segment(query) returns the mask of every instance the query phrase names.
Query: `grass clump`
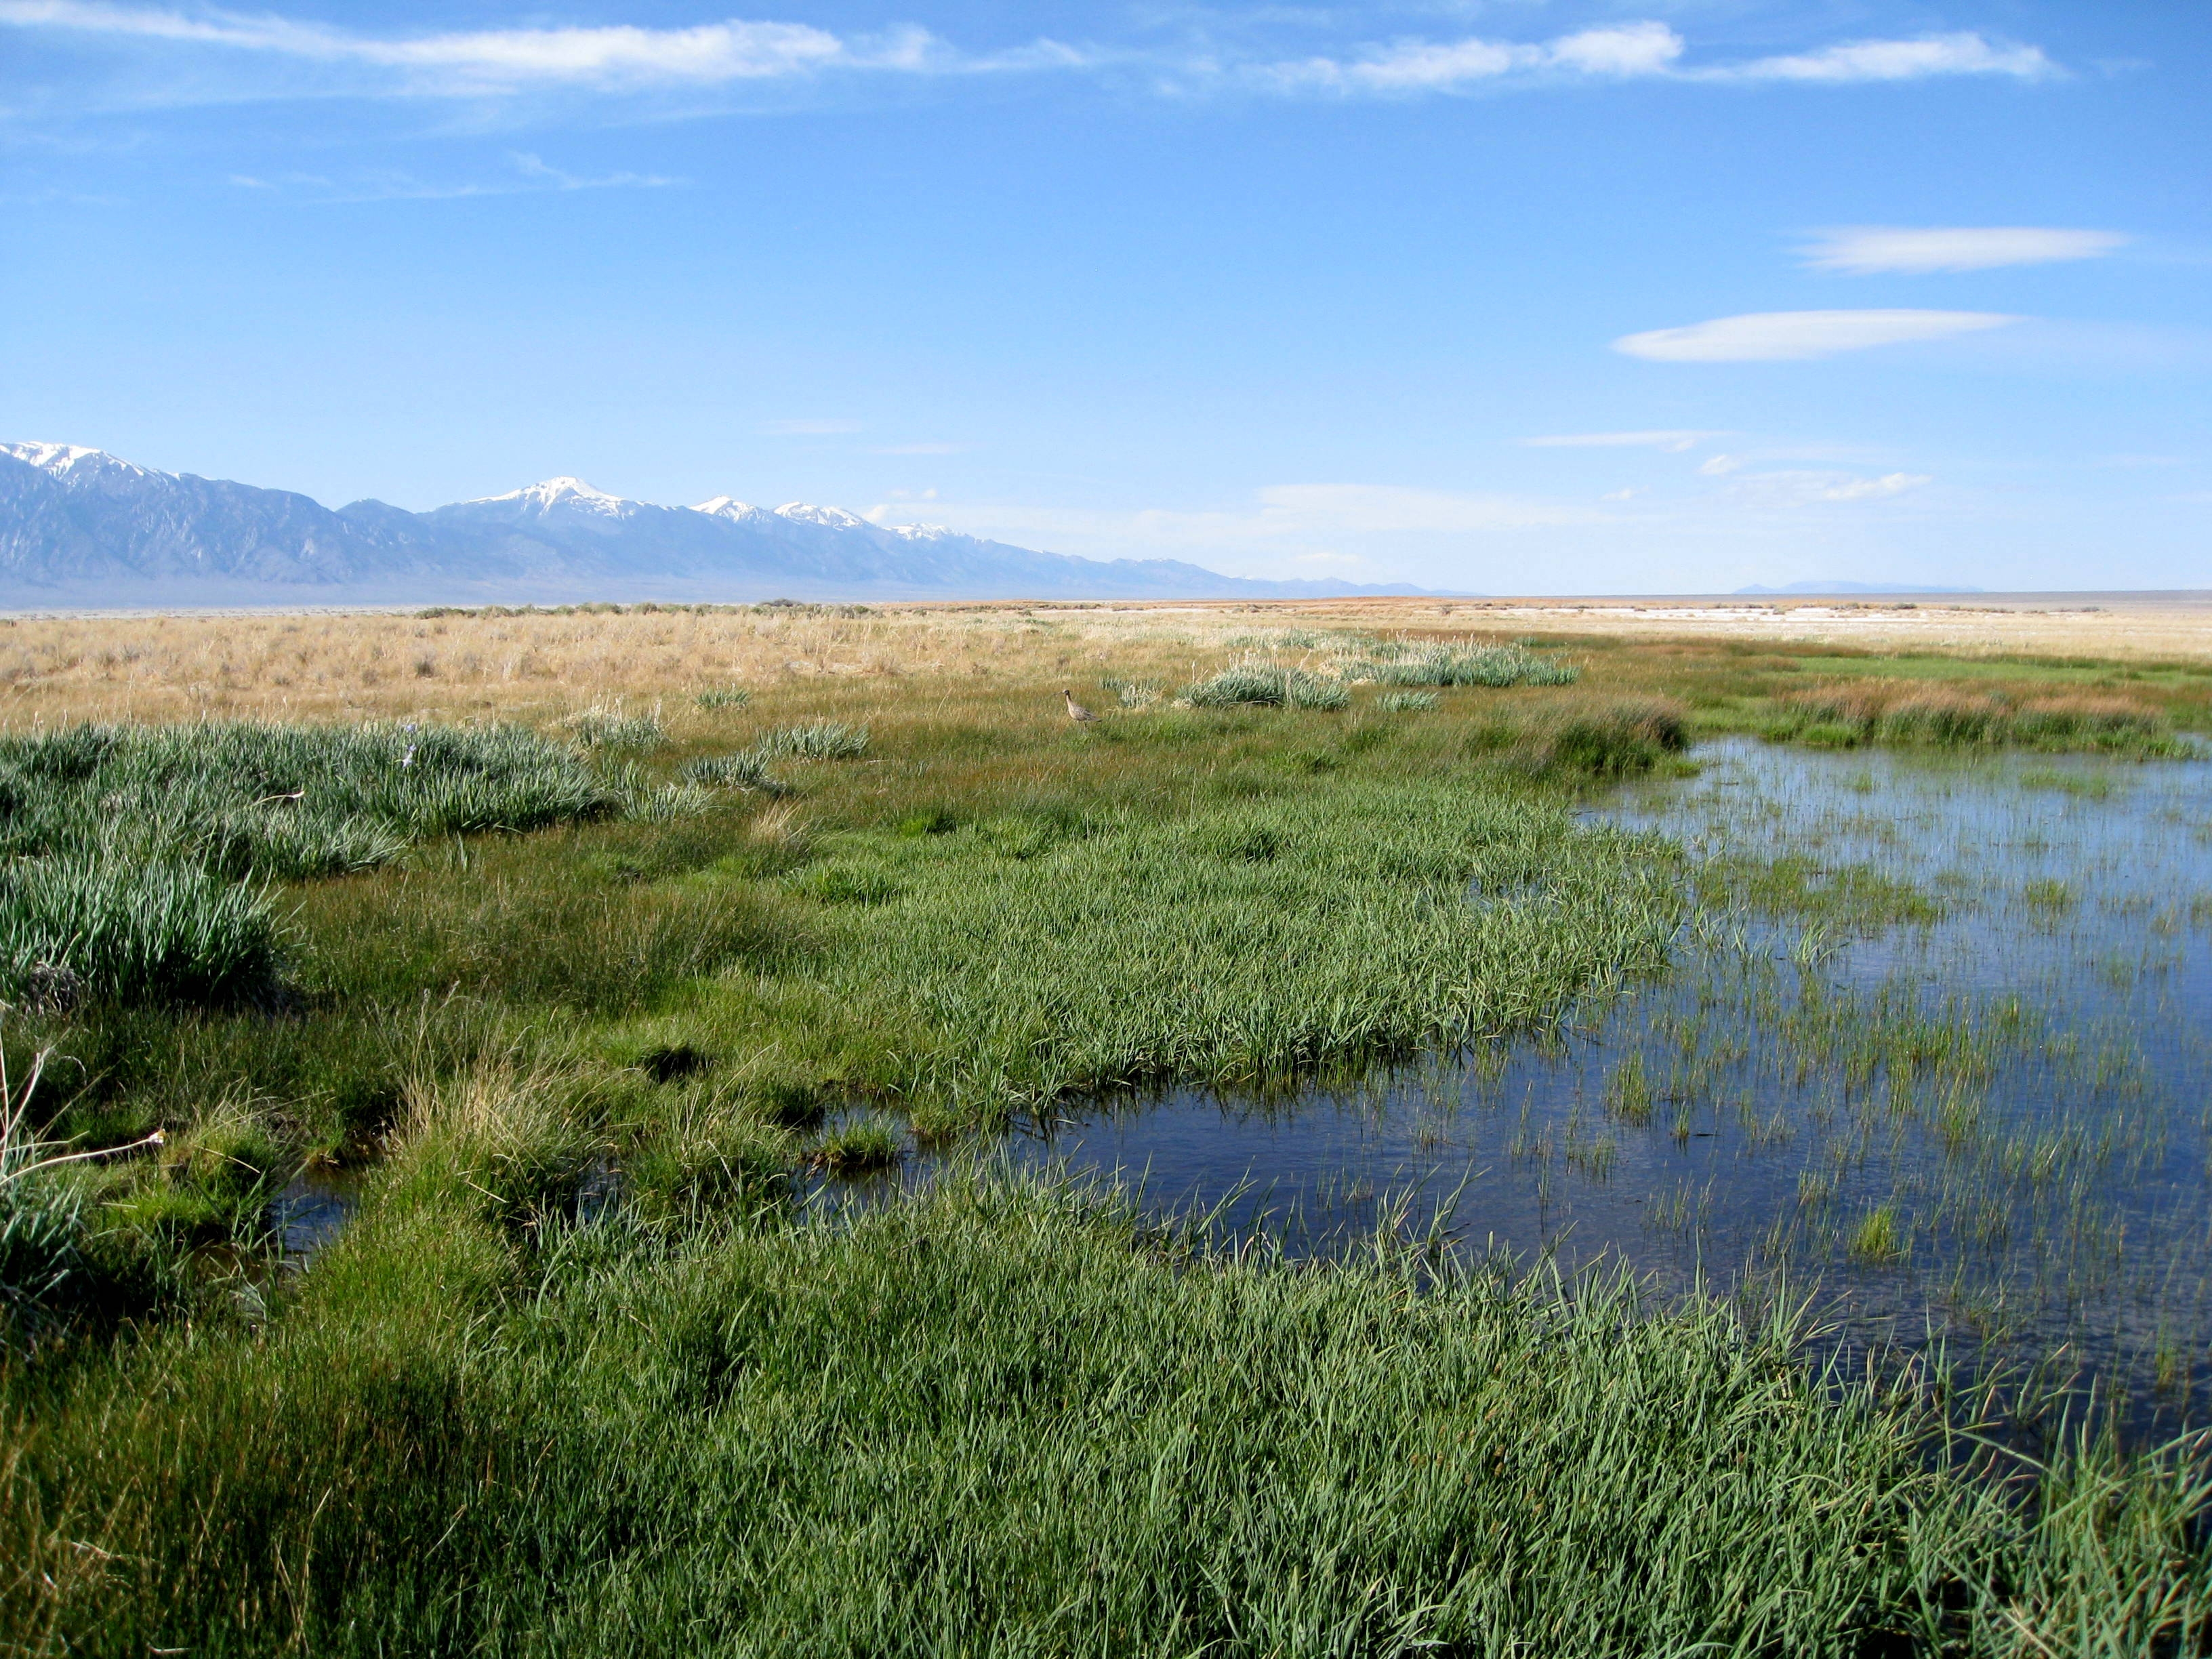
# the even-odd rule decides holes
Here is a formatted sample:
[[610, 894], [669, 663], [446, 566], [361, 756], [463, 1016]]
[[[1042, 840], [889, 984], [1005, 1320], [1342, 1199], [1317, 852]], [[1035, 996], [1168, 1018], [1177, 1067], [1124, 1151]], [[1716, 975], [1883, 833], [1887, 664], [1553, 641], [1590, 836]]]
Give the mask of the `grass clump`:
[[242, 722], [171, 727], [83, 726], [0, 740], [0, 995], [61, 1008], [84, 998], [219, 1002], [260, 994], [276, 976], [278, 924], [267, 883], [363, 870], [389, 862], [422, 836], [494, 830], [524, 830], [607, 813], [625, 799], [559, 746], [515, 727], [324, 727]]
[[412, 840], [437, 835], [531, 829], [607, 812], [616, 805], [609, 790], [561, 746], [514, 726], [335, 726], [234, 722], [158, 727], [83, 726], [42, 735], [0, 738], [0, 855], [33, 856], [76, 850], [126, 860], [188, 862], [232, 878], [295, 878], [331, 874], [390, 861]]
[[704, 757], [685, 763], [681, 775], [687, 780], [706, 786], [775, 793], [781, 787], [768, 774], [769, 757], [758, 751], [748, 750], [733, 754]]
[[64, 1012], [90, 995], [129, 1001], [232, 1002], [263, 993], [274, 984], [278, 964], [277, 921], [266, 887], [228, 881], [187, 863], [133, 864], [73, 854], [0, 863], [0, 997]]
[[1534, 720], [1515, 743], [1517, 755], [1531, 769], [1599, 778], [1620, 777], [1650, 771], [1688, 749], [1687, 720], [1680, 707], [1665, 700], [1633, 700], [1547, 711]]
[[1232, 665], [1187, 688], [1182, 699], [1194, 708], [1271, 707], [1335, 711], [1350, 706], [1350, 693], [1341, 682], [1297, 668], [1279, 667], [1262, 660], [1249, 660]]
[[[1831, 748], [1869, 744], [1960, 748], [2012, 746], [2033, 750], [2100, 751], [2148, 757], [2177, 756], [2189, 752], [2158, 712], [2121, 698], [2078, 694], [2021, 695], [2000, 690], [1984, 691], [1898, 681], [1872, 681], [1813, 690], [1784, 699], [1764, 733], [1776, 741], [1807, 741]], [[2022, 778], [2029, 787], [2068, 787], [2047, 772]]]
[[871, 733], [866, 726], [834, 721], [823, 721], [774, 729], [763, 735], [754, 745], [754, 752], [766, 759], [786, 758], [812, 760], [854, 759], [867, 752]]
[[1517, 645], [1417, 647], [1400, 642], [1371, 647], [1365, 658], [1346, 664], [1346, 677], [1389, 686], [1483, 687], [1501, 688], [1518, 686], [1556, 687], [1573, 684], [1580, 676], [1576, 667]]
[[696, 707], [710, 710], [744, 708], [751, 702], [751, 692], [741, 687], [712, 688], [696, 694], [694, 699]]
[[837, 1126], [820, 1139], [809, 1159], [818, 1169], [835, 1174], [849, 1175], [878, 1171], [896, 1166], [905, 1157], [905, 1137], [895, 1126], [878, 1118], [867, 1116]]
[[1424, 712], [1435, 709], [1439, 705], [1439, 699], [1433, 692], [1416, 691], [1395, 691], [1383, 694], [1376, 700], [1376, 706], [1382, 711], [1394, 713]]
[[667, 733], [658, 708], [650, 714], [629, 714], [618, 705], [593, 707], [568, 716], [560, 723], [576, 744], [586, 750], [641, 752], [661, 747], [667, 740]]

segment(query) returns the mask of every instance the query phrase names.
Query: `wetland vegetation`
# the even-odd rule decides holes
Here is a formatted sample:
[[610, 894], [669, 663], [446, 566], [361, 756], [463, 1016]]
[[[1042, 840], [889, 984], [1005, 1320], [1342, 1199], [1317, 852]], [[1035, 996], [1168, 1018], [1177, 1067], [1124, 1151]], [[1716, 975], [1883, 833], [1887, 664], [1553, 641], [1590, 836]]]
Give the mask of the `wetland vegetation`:
[[2212, 669], [1847, 655], [1828, 647], [1490, 638], [1409, 605], [1389, 626], [1269, 609], [645, 610], [252, 621], [229, 647], [184, 623], [25, 635], [0, 769], [8, 1098], [0, 1158], [0, 1633], [21, 1651], [1468, 1652], [2196, 1653], [2212, 1638], [2202, 1420], [2212, 1352], [2203, 1094], [2212, 803], [2201, 786]]

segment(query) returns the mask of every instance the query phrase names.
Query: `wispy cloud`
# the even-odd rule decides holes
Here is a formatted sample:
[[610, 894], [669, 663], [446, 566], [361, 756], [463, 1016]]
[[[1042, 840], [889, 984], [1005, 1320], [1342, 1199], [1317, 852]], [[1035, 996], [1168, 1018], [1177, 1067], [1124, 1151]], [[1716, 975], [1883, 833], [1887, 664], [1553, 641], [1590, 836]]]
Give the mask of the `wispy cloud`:
[[1910, 228], [1856, 226], [1828, 230], [1802, 249], [1805, 264], [1813, 269], [1853, 274], [1966, 272], [2007, 266], [2072, 261], [2103, 257], [2127, 245], [2131, 239], [2124, 234], [2106, 231], [2018, 227]]
[[864, 423], [856, 420], [836, 418], [792, 418], [771, 421], [763, 424], [760, 429], [766, 435], [805, 436], [846, 435], [864, 430]]
[[1822, 472], [1779, 471], [1740, 476], [1731, 480], [1727, 493], [1744, 506], [1758, 508], [1790, 508], [1883, 501], [1918, 490], [1934, 482], [1930, 476], [1902, 472], [1871, 477]]
[[1930, 340], [2000, 327], [2021, 320], [2012, 315], [1978, 312], [1904, 309], [1867, 309], [1749, 313], [1624, 336], [1613, 342], [1614, 350], [1650, 361], [1684, 362], [1765, 362], [1814, 359], [1872, 347]]
[[1711, 77], [1758, 81], [1826, 82], [1899, 82], [1952, 76], [1997, 76], [2025, 80], [2047, 79], [2061, 74], [2059, 66], [2035, 46], [1995, 44], [1974, 32], [1923, 35], [1911, 40], [1872, 40], [1841, 44], [1804, 53], [1771, 57], [1702, 71]]
[[[1994, 42], [1971, 33], [1850, 42], [1796, 55], [1711, 64], [1690, 62], [1690, 44], [1667, 22], [1644, 20], [1594, 27], [1540, 40], [1413, 38], [1352, 44], [1314, 56], [1279, 59], [1263, 52], [1158, 51], [1073, 44], [1047, 38], [981, 53], [960, 49], [917, 24], [845, 35], [807, 22], [735, 19], [684, 27], [562, 26], [379, 34], [270, 14], [203, 7], [131, 5], [118, 0], [0, 0], [0, 25], [307, 64], [343, 71], [340, 90], [481, 98], [541, 90], [627, 95], [799, 82], [841, 72], [936, 76], [1141, 70], [1158, 88], [1182, 95], [1216, 88], [1297, 95], [1402, 97], [1460, 92], [1505, 82], [1648, 80], [1832, 82], [1903, 81], [1954, 75], [2042, 79], [2060, 70], [2039, 47]], [[302, 89], [294, 77], [268, 95], [297, 95]]]
[[1724, 432], [1686, 429], [1652, 430], [1540, 435], [1521, 440], [1524, 447], [1580, 448], [1648, 447], [1674, 453], [1686, 453], [1705, 441], [1725, 435]]
[[[534, 27], [450, 32], [392, 38], [362, 33], [318, 22], [210, 9], [182, 10], [110, 3], [110, 0], [0, 0], [0, 24], [202, 46], [393, 71], [415, 92], [478, 95], [557, 86], [614, 92], [790, 78], [835, 69], [919, 71], [939, 68], [989, 66], [987, 60], [960, 60], [926, 29], [906, 25], [874, 35], [843, 37], [809, 24], [736, 20], [673, 29], [626, 26]], [[1049, 42], [1020, 64], [1049, 58]]]
[[1540, 43], [1513, 43], [1472, 38], [1446, 43], [1413, 40], [1364, 48], [1345, 58], [1322, 56], [1255, 66], [1249, 74], [1255, 83], [1277, 90], [1398, 94], [1450, 90], [1513, 75], [1550, 75], [1620, 78], [1666, 73], [1681, 55], [1686, 42], [1662, 22], [1640, 22], [1583, 32]]
[[2038, 47], [1994, 43], [1978, 33], [1966, 33], [1844, 43], [1803, 54], [1710, 64], [1686, 63], [1688, 42], [1668, 24], [1645, 21], [1587, 30], [1542, 42], [1513, 42], [1471, 37], [1454, 41], [1407, 40], [1358, 49], [1349, 53], [1255, 65], [1243, 72], [1249, 82], [1275, 91], [1401, 96], [1468, 90], [1513, 78], [1564, 80], [1670, 79], [1698, 82], [1852, 82], [1913, 81], [1939, 76], [1996, 76], [2034, 81], [2058, 75], [2059, 67]]
[[664, 188], [681, 185], [679, 179], [624, 171], [599, 174], [577, 174], [550, 165], [533, 153], [514, 151], [508, 155], [513, 174], [488, 179], [426, 180], [407, 173], [385, 169], [363, 170], [342, 177], [291, 171], [267, 176], [232, 174], [229, 182], [240, 188], [279, 193], [310, 202], [350, 203], [392, 200], [441, 200], [516, 194], [537, 191], [566, 191], [617, 188]]

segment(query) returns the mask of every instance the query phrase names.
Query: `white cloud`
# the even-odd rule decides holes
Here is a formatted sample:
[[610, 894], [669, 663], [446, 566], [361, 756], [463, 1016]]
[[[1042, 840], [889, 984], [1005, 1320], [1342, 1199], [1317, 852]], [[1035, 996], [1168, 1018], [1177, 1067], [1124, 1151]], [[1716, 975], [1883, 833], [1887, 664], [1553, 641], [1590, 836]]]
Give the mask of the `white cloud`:
[[209, 9], [187, 11], [110, 3], [108, 0], [0, 0], [0, 23], [206, 46], [396, 71], [411, 91], [473, 95], [567, 86], [607, 93], [781, 79], [839, 69], [923, 72], [939, 70], [1044, 66], [1072, 52], [1045, 41], [1000, 60], [959, 59], [925, 29], [905, 26], [878, 35], [843, 38], [809, 24], [734, 20], [677, 28], [621, 26], [532, 27], [466, 31], [390, 38], [358, 33], [324, 24]]
[[2017, 227], [1906, 228], [1858, 226], [1830, 230], [1803, 249], [1806, 264], [1814, 269], [1852, 274], [1963, 272], [2007, 266], [2102, 258], [2131, 240], [2124, 234], [2104, 231]]
[[1973, 32], [1926, 35], [1911, 40], [1864, 40], [1835, 46], [1807, 53], [1773, 57], [1703, 71], [1706, 78], [1831, 83], [1905, 81], [1948, 76], [2001, 76], [2027, 80], [2045, 79], [2063, 73], [2057, 65], [2036, 46], [1996, 45]]
[[1590, 29], [1541, 43], [1506, 42], [1473, 37], [1447, 43], [1413, 39], [1373, 46], [1339, 58], [1324, 56], [1261, 65], [1247, 73], [1253, 82], [1279, 91], [1396, 95], [1463, 90], [1509, 77], [1667, 78], [1697, 81], [1833, 82], [1909, 81], [1943, 76], [2000, 76], [2036, 80], [2060, 74], [2059, 67], [2035, 46], [1996, 45], [1973, 32], [1848, 43], [1807, 53], [1711, 65], [1685, 66], [1686, 40], [1665, 23], [1646, 21]]
[[1613, 349], [1631, 356], [1661, 362], [1741, 362], [1806, 360], [1877, 346], [1936, 339], [2002, 326], [2021, 319], [2008, 314], [1957, 311], [1896, 309], [1868, 309], [1751, 313], [1713, 319], [1690, 325], [1630, 334], [1613, 341]]
[[1522, 440], [1523, 446], [1535, 447], [1650, 447], [1674, 453], [1685, 453], [1707, 439], [1725, 435], [1723, 432], [1686, 429], [1668, 429], [1584, 434], [1548, 434]]
[[1907, 80], [1942, 75], [2004, 75], [2034, 79], [2059, 72], [2038, 47], [1992, 44], [1974, 33], [1854, 42], [1796, 56], [1686, 67], [1686, 40], [1665, 22], [1646, 20], [1597, 27], [1539, 41], [1409, 39], [1353, 46], [1296, 61], [1080, 46], [1046, 39], [999, 52], [965, 53], [918, 25], [899, 25], [870, 34], [842, 35], [806, 22], [734, 19], [672, 28], [629, 25], [529, 27], [379, 36], [319, 21], [204, 7], [133, 5], [117, 0], [0, 0], [0, 24], [278, 58], [356, 71], [342, 89], [478, 97], [551, 88], [623, 94], [797, 81], [838, 71], [959, 76], [1144, 68], [1164, 91], [1237, 85], [1289, 94], [1398, 97], [1460, 91], [1500, 82], [1626, 80], [1825, 82]]
[[1504, 42], [1471, 38], [1449, 43], [1410, 40], [1366, 47], [1345, 58], [1325, 57], [1261, 65], [1249, 72], [1254, 82], [1274, 90], [1401, 94], [1450, 91], [1514, 75], [1560, 75], [1619, 78], [1663, 74], [1680, 55], [1686, 43], [1662, 22], [1639, 22], [1589, 30], [1540, 43]]
[[766, 435], [818, 436], [851, 434], [865, 429], [862, 422], [848, 419], [797, 418], [765, 422], [760, 429]]
[[289, 171], [266, 179], [244, 173], [229, 175], [229, 182], [238, 187], [279, 193], [314, 203], [352, 203], [396, 200], [447, 200], [545, 191], [563, 191], [617, 188], [665, 188], [684, 182], [665, 176], [624, 172], [595, 175], [579, 175], [550, 165], [532, 153], [514, 152], [507, 157], [514, 170], [513, 177], [467, 180], [425, 180], [406, 172], [387, 169], [361, 170], [342, 179]]
[[1697, 469], [1701, 475], [1715, 477], [1724, 476], [1737, 471], [1743, 465], [1741, 458], [1727, 454], [1716, 454], [1705, 461]]
[[1727, 493], [1744, 505], [1758, 508], [1790, 508], [1886, 500], [1918, 489], [1934, 482], [1929, 476], [1895, 472], [1872, 477], [1829, 472], [1784, 471], [1743, 475], [1732, 481]]

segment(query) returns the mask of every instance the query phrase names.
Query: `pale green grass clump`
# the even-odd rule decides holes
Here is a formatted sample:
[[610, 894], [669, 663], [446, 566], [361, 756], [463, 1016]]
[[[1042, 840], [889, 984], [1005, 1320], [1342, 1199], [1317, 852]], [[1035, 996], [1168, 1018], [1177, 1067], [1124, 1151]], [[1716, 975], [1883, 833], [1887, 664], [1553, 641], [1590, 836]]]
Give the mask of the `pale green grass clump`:
[[766, 758], [823, 759], [856, 758], [868, 751], [871, 733], [866, 726], [836, 721], [821, 721], [810, 724], [774, 729], [764, 734], [753, 746], [754, 752]]
[[713, 787], [775, 793], [779, 787], [768, 773], [769, 757], [755, 749], [732, 754], [703, 757], [689, 762], [683, 769], [682, 776], [695, 782]]
[[97, 850], [101, 855], [185, 860], [229, 875], [290, 878], [328, 874], [384, 863], [417, 837], [497, 830], [525, 830], [607, 811], [614, 804], [606, 787], [562, 746], [514, 726], [332, 726], [238, 722], [173, 726], [76, 726], [45, 735], [0, 738], [0, 854], [18, 856]]
[[1340, 681], [1294, 668], [1285, 668], [1258, 660], [1238, 663], [1187, 688], [1182, 696], [1192, 708], [1224, 708], [1245, 706], [1339, 710], [1350, 705], [1350, 693]]
[[569, 716], [560, 723], [577, 744], [587, 750], [641, 752], [661, 747], [667, 740], [667, 732], [658, 709], [647, 714], [630, 714], [618, 705], [593, 707]]
[[1439, 700], [1433, 692], [1413, 691], [1388, 692], [1376, 699], [1376, 707], [1385, 712], [1397, 713], [1429, 711], [1437, 708]]
[[1516, 645], [1414, 647], [1400, 644], [1373, 647], [1364, 659], [1346, 664], [1346, 678], [1392, 686], [1557, 687], [1574, 683], [1580, 676], [1577, 667]]
[[260, 885], [231, 882], [186, 863], [133, 864], [71, 854], [0, 863], [0, 996], [65, 1009], [88, 994], [109, 994], [130, 1000], [220, 1002], [250, 995], [273, 982], [277, 963], [277, 923], [267, 890]]
[[87, 995], [133, 1000], [228, 1000], [264, 988], [275, 976], [277, 928], [264, 886], [269, 880], [332, 875], [386, 864], [422, 836], [492, 830], [527, 830], [611, 811], [624, 799], [559, 745], [514, 727], [325, 727], [242, 722], [167, 727], [79, 726], [0, 743], [0, 995], [65, 1004]]

